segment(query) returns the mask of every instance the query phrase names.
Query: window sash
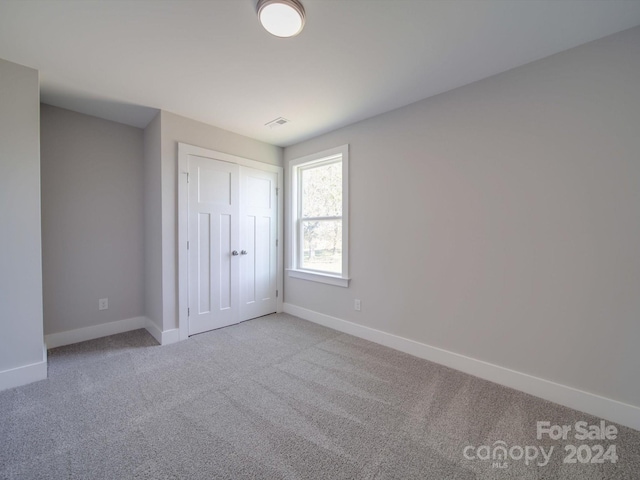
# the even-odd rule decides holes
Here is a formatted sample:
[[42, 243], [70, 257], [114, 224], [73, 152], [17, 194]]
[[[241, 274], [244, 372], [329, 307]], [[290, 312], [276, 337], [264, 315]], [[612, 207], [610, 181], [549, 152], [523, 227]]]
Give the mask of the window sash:
[[[342, 258], [344, 251], [342, 232], [343, 224], [343, 216], [333, 216], [331, 217], [311, 217], [298, 219], [297, 224], [297, 238], [298, 240], [296, 244], [296, 268], [302, 270], [329, 274], [330, 275], [342, 275], [343, 270], [342, 263]], [[314, 268], [305, 265], [304, 257], [305, 255], [305, 246], [304, 223], [307, 222], [337, 221], [340, 220], [340, 267], [339, 271], [332, 270], [328, 269]]]
[[[297, 214], [297, 218], [312, 218], [303, 216], [305, 202], [304, 201], [304, 190], [303, 186], [304, 180], [303, 178], [305, 173], [315, 169], [325, 167], [329, 165], [338, 164], [342, 167], [343, 160], [341, 155], [325, 158], [314, 162], [306, 163], [297, 167], [297, 205], [298, 209]], [[340, 213], [345, 214], [342, 211], [344, 205], [340, 204]], [[341, 184], [341, 194], [344, 195], [343, 187]]]

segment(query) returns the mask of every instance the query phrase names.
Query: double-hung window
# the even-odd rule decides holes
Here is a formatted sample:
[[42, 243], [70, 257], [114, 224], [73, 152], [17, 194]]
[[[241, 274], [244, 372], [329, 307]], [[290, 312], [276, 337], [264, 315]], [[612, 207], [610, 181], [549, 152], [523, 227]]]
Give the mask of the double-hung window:
[[291, 252], [289, 276], [346, 287], [348, 285], [348, 146], [347, 145], [294, 160], [290, 164], [290, 212]]

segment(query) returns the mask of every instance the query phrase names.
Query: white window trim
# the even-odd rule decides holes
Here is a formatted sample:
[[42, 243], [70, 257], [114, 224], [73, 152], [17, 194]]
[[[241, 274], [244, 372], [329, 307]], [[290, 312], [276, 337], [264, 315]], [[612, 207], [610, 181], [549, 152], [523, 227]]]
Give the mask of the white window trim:
[[[290, 277], [348, 288], [350, 278], [349, 277], [349, 192], [348, 188], [349, 182], [348, 174], [349, 170], [349, 145], [343, 145], [338, 147], [327, 150], [292, 160], [289, 164], [289, 210], [288, 215], [290, 248], [289, 253], [289, 266], [286, 271]], [[342, 274], [338, 275], [299, 268], [297, 259], [299, 236], [296, 227], [299, 215], [298, 200], [298, 170], [300, 166], [315, 163], [325, 163], [332, 157], [341, 157], [342, 161]]]

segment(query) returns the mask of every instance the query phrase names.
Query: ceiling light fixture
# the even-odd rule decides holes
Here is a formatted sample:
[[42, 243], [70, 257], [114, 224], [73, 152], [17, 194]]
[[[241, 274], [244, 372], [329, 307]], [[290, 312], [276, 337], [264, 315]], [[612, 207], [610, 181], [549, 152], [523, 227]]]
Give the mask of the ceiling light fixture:
[[293, 37], [301, 32], [305, 23], [305, 12], [303, 6], [299, 0], [259, 0], [257, 4], [257, 10], [260, 22], [265, 29], [274, 36], [281, 37]]

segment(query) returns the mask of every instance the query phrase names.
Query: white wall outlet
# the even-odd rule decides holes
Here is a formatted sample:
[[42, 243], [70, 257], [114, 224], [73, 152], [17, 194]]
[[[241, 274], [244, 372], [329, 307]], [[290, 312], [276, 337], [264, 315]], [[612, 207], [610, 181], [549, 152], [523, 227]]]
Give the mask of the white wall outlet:
[[104, 299], [99, 299], [99, 310], [104, 310], [108, 309], [108, 298], [102, 298]]
[[359, 299], [355, 299], [354, 302], [354, 310], [359, 311], [361, 310], [361, 300]]

